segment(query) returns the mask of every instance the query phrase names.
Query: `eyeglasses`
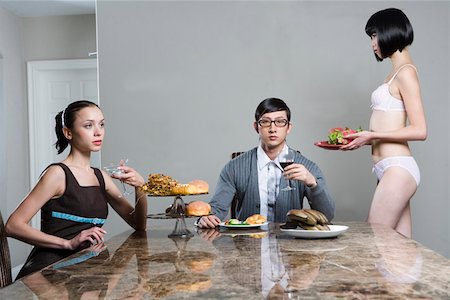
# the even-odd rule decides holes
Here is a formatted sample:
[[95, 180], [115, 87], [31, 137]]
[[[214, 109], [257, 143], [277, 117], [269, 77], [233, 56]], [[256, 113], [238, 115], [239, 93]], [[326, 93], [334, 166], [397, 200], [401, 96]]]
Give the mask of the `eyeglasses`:
[[262, 127], [269, 127], [274, 123], [276, 127], [284, 127], [289, 123], [288, 120], [284, 119], [278, 119], [274, 120], [266, 119], [260, 119], [257, 123]]

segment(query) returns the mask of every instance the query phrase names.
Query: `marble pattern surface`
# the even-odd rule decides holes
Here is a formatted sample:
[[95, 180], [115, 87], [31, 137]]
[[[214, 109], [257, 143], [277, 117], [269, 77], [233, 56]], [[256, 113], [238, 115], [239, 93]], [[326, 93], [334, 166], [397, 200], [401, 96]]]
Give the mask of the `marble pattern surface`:
[[193, 228], [193, 218], [186, 221], [194, 235], [188, 238], [168, 237], [174, 230], [175, 220], [149, 220], [148, 232], [134, 232], [130, 230], [111, 238], [102, 244], [77, 254], [0, 290], [0, 299], [129, 299], [320, 299], [450, 299], [450, 260], [386, 227], [359, 222], [346, 222], [338, 223], [349, 226], [349, 230], [336, 238], [311, 240], [294, 238], [279, 231], [279, 224], [271, 224], [267, 227], [249, 230], [201, 230]]

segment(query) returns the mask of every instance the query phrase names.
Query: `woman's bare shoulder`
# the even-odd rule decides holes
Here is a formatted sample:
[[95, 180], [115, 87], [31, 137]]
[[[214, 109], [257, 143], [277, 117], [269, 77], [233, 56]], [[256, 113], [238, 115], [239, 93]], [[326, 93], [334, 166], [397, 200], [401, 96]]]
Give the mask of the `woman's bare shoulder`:
[[56, 181], [61, 180], [65, 180], [65, 173], [62, 167], [58, 165], [51, 165], [43, 172], [40, 178], [42, 179], [40, 180], [54, 180]]
[[410, 64], [406, 64], [399, 70], [397, 75], [396, 77], [401, 81], [409, 80], [418, 78], [418, 73], [417, 69], [414, 65]]
[[51, 165], [43, 172], [38, 181], [36, 185], [33, 189], [31, 195], [38, 195], [42, 196], [46, 199], [53, 198], [57, 196], [61, 196], [64, 192], [66, 186], [65, 173], [61, 167], [57, 165]]

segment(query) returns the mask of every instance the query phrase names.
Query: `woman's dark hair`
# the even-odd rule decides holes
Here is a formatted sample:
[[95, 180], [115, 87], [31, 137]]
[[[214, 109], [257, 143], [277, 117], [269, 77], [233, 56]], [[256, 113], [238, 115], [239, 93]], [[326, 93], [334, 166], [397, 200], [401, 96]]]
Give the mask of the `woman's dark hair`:
[[379, 48], [381, 52], [381, 58], [375, 55], [377, 60], [381, 61], [385, 58], [390, 56], [399, 49], [400, 53], [404, 48], [412, 44], [414, 36], [412, 26], [408, 18], [401, 10], [394, 8], [389, 8], [377, 12], [371, 16], [367, 22], [365, 29], [366, 34], [370, 37], [375, 33], [377, 37]]
[[98, 105], [90, 101], [85, 100], [81, 100], [72, 103], [67, 106], [64, 110], [58, 113], [55, 117], [56, 124], [55, 126], [55, 130], [57, 138], [55, 145], [58, 154], [62, 153], [66, 149], [69, 144], [69, 140], [64, 136], [63, 132], [63, 128], [66, 127], [69, 129], [72, 129], [76, 117], [76, 113], [82, 109], [86, 107], [98, 107]]
[[290, 109], [289, 108], [283, 100], [276, 98], [268, 98], [264, 100], [258, 105], [258, 106], [255, 112], [255, 121], [257, 122], [264, 114], [279, 111], [286, 111], [288, 121], [290, 121], [291, 115]]

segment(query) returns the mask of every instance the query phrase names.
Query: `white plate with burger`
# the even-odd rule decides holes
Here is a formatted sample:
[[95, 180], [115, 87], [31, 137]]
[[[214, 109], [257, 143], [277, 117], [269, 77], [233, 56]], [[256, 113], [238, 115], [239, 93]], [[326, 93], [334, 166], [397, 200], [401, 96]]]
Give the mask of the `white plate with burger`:
[[310, 239], [323, 238], [330, 238], [335, 237], [347, 231], [348, 227], [349, 226], [341, 225], [329, 225], [327, 226], [331, 229], [328, 231], [315, 230], [293, 229], [284, 229], [280, 228], [280, 231], [288, 235], [300, 238]]
[[264, 226], [268, 224], [267, 219], [266, 217], [259, 214], [255, 214], [253, 215], [248, 217], [245, 221], [241, 221], [237, 219], [230, 219], [226, 221], [219, 224], [222, 227], [224, 227], [228, 229], [243, 229], [254, 228]]
[[267, 225], [268, 224], [267, 220], [266, 222], [259, 224], [248, 224], [244, 223], [238, 224], [227, 224], [227, 222], [223, 222], [219, 224], [222, 228], [223, 227], [231, 229], [246, 229], [255, 228]]

